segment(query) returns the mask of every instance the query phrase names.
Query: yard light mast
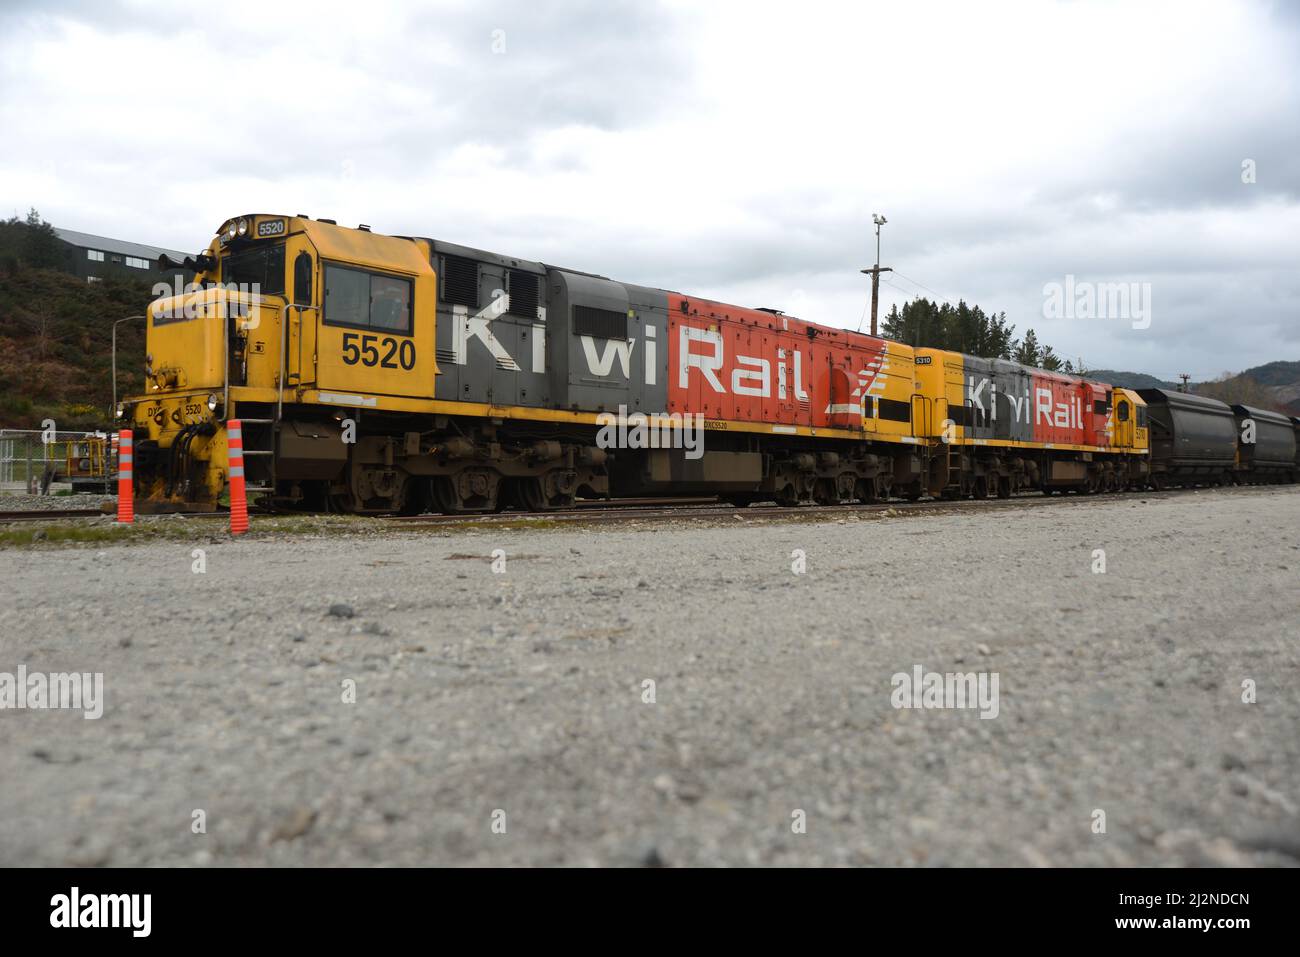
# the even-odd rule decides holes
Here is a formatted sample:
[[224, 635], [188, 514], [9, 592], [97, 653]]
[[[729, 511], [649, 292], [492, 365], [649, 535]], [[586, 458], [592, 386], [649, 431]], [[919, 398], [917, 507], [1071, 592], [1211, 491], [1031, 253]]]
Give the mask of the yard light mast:
[[880, 273], [893, 270], [889, 267], [881, 267], [880, 262], [880, 237], [881, 227], [888, 222], [885, 216], [873, 212], [872, 216], [875, 227], [877, 244], [875, 265], [871, 268], [861, 270], [861, 273], [872, 275], [871, 320], [870, 334], [874, 337], [878, 335], [878, 298]]

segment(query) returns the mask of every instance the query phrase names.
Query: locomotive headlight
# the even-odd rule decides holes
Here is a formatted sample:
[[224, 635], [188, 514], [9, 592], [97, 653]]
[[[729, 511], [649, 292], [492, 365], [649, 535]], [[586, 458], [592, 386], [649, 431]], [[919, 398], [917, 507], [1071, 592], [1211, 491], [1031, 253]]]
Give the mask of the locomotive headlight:
[[232, 240], [237, 236], [237, 225], [235, 221], [231, 221], [228, 225], [225, 233], [227, 241]]
[[210, 412], [215, 412], [219, 402], [218, 396], [214, 393], [210, 393], [207, 398], [207, 407]]
[[238, 221], [236, 228], [238, 236], [245, 236], [247, 233], [249, 228], [247, 219], [241, 217]]

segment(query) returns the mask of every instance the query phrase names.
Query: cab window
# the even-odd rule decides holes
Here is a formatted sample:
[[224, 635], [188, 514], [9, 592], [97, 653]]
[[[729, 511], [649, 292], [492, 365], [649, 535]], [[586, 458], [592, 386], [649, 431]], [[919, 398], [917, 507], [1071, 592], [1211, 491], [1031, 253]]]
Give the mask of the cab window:
[[295, 260], [294, 271], [294, 283], [293, 296], [295, 305], [312, 305], [312, 257], [308, 252], [304, 251], [299, 253]]
[[377, 274], [354, 268], [327, 264], [324, 271], [324, 322], [328, 325], [374, 330], [409, 335], [411, 331], [412, 280], [406, 278]]
[[222, 266], [222, 278], [225, 283], [245, 284], [258, 287], [256, 291], [264, 295], [282, 295], [285, 290], [285, 249], [282, 244], [272, 245], [256, 245], [229, 255]]
[[1119, 421], [1126, 422], [1129, 420], [1129, 408], [1128, 403], [1124, 402], [1119, 403], [1117, 413]]

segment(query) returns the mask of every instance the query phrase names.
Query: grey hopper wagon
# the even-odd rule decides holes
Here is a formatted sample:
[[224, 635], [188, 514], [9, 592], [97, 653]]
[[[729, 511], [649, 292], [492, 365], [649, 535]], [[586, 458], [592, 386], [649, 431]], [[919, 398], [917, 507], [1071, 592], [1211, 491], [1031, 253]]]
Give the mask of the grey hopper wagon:
[[1239, 445], [1238, 480], [1249, 482], [1265, 482], [1294, 480], [1296, 473], [1296, 430], [1293, 421], [1284, 414], [1268, 410], [1238, 404], [1232, 406], [1240, 439]]
[[1223, 484], [1232, 480], [1237, 462], [1237, 422], [1232, 410], [1227, 404], [1211, 398], [1162, 389], [1143, 389], [1137, 392], [1147, 404], [1150, 429], [1151, 479], [1154, 486]]

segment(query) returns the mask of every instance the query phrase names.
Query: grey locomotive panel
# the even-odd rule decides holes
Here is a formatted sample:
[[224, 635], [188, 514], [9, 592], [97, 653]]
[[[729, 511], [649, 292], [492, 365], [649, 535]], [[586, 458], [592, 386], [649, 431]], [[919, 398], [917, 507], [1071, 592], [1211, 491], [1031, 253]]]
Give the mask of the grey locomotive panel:
[[436, 346], [439, 373], [435, 387], [435, 398], [442, 400], [589, 411], [665, 412], [667, 403], [668, 319], [665, 291], [615, 282], [606, 278], [442, 243], [434, 243], [434, 258], [439, 277]]

